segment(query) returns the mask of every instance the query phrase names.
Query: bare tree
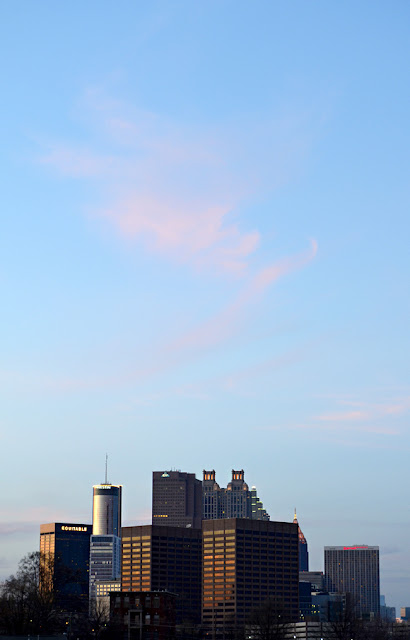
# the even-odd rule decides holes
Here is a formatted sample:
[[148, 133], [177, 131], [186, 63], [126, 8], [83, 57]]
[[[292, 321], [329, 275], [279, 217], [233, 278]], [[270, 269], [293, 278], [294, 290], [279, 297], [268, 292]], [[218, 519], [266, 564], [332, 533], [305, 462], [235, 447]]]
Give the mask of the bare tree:
[[20, 561], [16, 575], [12, 575], [0, 584], [0, 626], [9, 634], [39, 634], [43, 632], [53, 631], [56, 621], [54, 606], [54, 595], [51, 584], [43, 579], [42, 589], [39, 585], [44, 571], [44, 577], [50, 570], [49, 561], [38, 552], [34, 552], [27, 555]]
[[351, 594], [346, 594], [346, 599], [343, 606], [337, 612], [333, 620], [329, 624], [329, 628], [335, 640], [365, 640], [364, 631], [364, 625], [362, 620], [358, 615], [356, 602], [354, 598]]
[[252, 612], [249, 622], [250, 635], [257, 640], [282, 640], [286, 634], [286, 626], [289, 620], [282, 602], [274, 598], [270, 598], [264, 603]]

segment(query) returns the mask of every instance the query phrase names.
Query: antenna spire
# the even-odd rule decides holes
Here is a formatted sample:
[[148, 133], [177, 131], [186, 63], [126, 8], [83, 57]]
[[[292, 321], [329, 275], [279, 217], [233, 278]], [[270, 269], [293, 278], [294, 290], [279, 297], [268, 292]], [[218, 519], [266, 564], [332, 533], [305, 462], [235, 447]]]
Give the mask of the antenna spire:
[[105, 469], [105, 484], [108, 484], [108, 454], [106, 454]]

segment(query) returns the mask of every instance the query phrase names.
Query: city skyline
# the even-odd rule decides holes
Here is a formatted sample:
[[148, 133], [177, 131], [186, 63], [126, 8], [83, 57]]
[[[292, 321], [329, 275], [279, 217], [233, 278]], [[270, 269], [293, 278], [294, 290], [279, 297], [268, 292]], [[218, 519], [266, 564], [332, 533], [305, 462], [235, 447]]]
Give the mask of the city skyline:
[[123, 525], [151, 523], [151, 470], [178, 467], [201, 478], [202, 469], [215, 469], [224, 487], [231, 469], [245, 469], [272, 521], [292, 522], [294, 507], [309, 547], [310, 568], [322, 570], [324, 546], [367, 544], [380, 547], [381, 590], [390, 606], [407, 606], [410, 589], [409, 508], [402, 495], [407, 486], [410, 443], [409, 234], [408, 28], [410, 9], [408, 2], [285, 3], [209, 2], [98, 3], [79, 7], [25, 0], [0, 6], [0, 60], [4, 89], [0, 167], [3, 180], [0, 235], [0, 369], [1, 391], [0, 429], [3, 477], [9, 482], [0, 504], [0, 576], [10, 575], [25, 552], [37, 549], [39, 523], [91, 521], [91, 487], [104, 477], [104, 456], [110, 454], [110, 478], [124, 486]]

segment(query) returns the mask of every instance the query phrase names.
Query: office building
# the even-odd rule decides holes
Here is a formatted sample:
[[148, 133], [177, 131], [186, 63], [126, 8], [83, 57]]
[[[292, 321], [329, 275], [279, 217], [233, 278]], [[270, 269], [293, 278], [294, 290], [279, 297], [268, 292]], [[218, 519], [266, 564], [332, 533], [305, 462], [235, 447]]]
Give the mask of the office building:
[[260, 520], [269, 520], [269, 516], [259, 498], [255, 486], [250, 490], [244, 479], [244, 469], [240, 470], [232, 470], [232, 477], [231, 481], [226, 488], [221, 488], [215, 479], [215, 470], [207, 471], [203, 470], [202, 495], [202, 518], [205, 520], [219, 518], [246, 518]]
[[[400, 610], [400, 616], [401, 620], [406, 621], [406, 622], [410, 620], [410, 607], [401, 607]], [[385, 607], [385, 602], [384, 605]]]
[[[386, 603], [385, 596], [381, 594], [380, 599], [380, 619], [390, 622], [396, 622], [396, 608], [387, 606]], [[410, 617], [410, 609], [408, 609], [408, 614]], [[404, 616], [401, 615], [402, 621]], [[404, 610], [401, 608], [401, 612]]]
[[308, 545], [305, 537], [299, 525], [295, 508], [294, 519], [294, 523], [298, 525], [299, 547], [299, 571], [308, 572], [309, 570], [309, 564]]
[[323, 591], [325, 587], [324, 574], [320, 571], [299, 571], [299, 581], [310, 582], [312, 586], [312, 591]]
[[49, 523], [40, 525], [40, 550], [42, 566], [40, 573], [40, 583], [54, 590], [56, 608], [65, 611], [85, 611], [88, 607], [88, 579], [90, 538], [93, 527], [89, 524], [65, 523]]
[[200, 529], [202, 517], [202, 484], [200, 480], [196, 479], [195, 474], [178, 471], [159, 471], [153, 473], [152, 512], [152, 524], [163, 526], [191, 527]]
[[203, 520], [203, 588], [202, 621], [205, 632], [213, 638], [232, 637], [236, 630], [249, 621], [254, 610], [264, 605], [268, 600], [274, 604], [283, 619], [296, 622], [299, 618], [298, 585], [298, 527], [292, 523], [262, 521], [247, 519], [237, 519]]
[[375, 546], [358, 545], [354, 546], [325, 547], [324, 552], [326, 585], [329, 592], [334, 592], [350, 594], [358, 615], [365, 617], [374, 615], [378, 617], [380, 610], [379, 559], [379, 547]]
[[90, 539], [89, 558], [89, 588], [90, 606], [94, 606], [97, 596], [107, 595], [107, 583], [115, 584], [120, 580], [121, 572], [121, 522], [122, 486], [109, 483], [106, 478], [105, 483], [93, 486], [93, 533]]
[[122, 485], [113, 485], [106, 482], [99, 485], [93, 486], [93, 535], [114, 535], [120, 537], [121, 533], [121, 521]]
[[262, 501], [259, 498], [257, 494], [257, 490], [255, 486], [252, 486], [250, 493], [251, 497], [251, 518], [257, 520], [269, 520], [270, 517], [266, 510], [264, 509]]
[[[121, 538], [113, 535], [92, 535], [90, 541], [90, 548], [89, 552], [90, 556], [89, 585], [90, 600], [102, 595], [107, 595], [107, 590], [106, 583], [113, 583], [120, 582], [121, 572]], [[114, 587], [113, 590], [119, 590]], [[105, 585], [100, 585], [101, 582]]]
[[146, 525], [131, 527], [122, 527], [122, 591], [144, 591], [165, 590], [176, 594], [176, 618], [177, 624], [187, 623], [199, 624], [201, 619], [201, 569], [202, 555], [201, 530], [188, 527], [166, 527], [162, 525]]

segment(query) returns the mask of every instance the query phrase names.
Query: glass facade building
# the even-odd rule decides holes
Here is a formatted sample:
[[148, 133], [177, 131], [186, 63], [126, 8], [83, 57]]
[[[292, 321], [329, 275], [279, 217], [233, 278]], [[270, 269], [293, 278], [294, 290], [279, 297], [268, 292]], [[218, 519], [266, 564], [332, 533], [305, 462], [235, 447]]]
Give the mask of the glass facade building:
[[62, 523], [49, 523], [40, 525], [40, 553], [45, 570], [41, 572], [42, 579], [46, 581], [48, 586], [52, 586], [55, 593], [56, 608], [67, 611], [86, 611], [88, 607], [89, 555], [90, 541], [92, 530], [92, 524]]
[[90, 543], [89, 589], [90, 599], [95, 598], [98, 591], [98, 583], [101, 581], [105, 582], [119, 580], [121, 573], [121, 541], [120, 537], [112, 535], [92, 535]]
[[120, 537], [121, 533], [121, 509], [122, 489], [122, 485], [114, 485], [107, 483], [93, 486], [93, 535], [112, 535]]

